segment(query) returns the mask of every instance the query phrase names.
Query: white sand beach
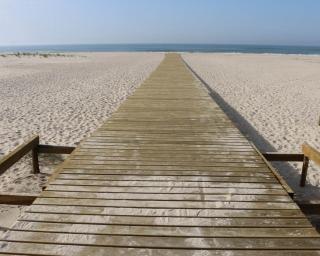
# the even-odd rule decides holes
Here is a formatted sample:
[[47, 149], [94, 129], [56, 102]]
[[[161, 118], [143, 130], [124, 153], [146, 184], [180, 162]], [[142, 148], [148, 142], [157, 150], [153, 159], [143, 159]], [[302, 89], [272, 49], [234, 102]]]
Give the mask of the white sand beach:
[[[301, 145], [306, 141], [320, 150], [320, 128], [319, 124], [320, 112], [320, 56], [263, 54], [209, 54], [195, 53], [193, 54], [182, 54], [186, 61], [205, 81], [208, 85], [224, 99], [223, 107], [242, 130], [262, 152], [275, 151], [286, 153], [301, 153]], [[301, 171], [301, 163], [294, 163], [290, 165], [284, 164], [275, 164], [282, 175], [297, 194], [297, 196], [307, 199], [320, 199], [320, 168], [311, 165], [308, 174], [308, 185], [304, 188], [300, 188], [298, 184]]]
[[[14, 56], [0, 57], [0, 157], [6, 154], [33, 134], [40, 134], [40, 143], [44, 144], [74, 146], [81, 140], [101, 125], [104, 120], [109, 117], [134, 89], [141, 84], [158, 65], [163, 57], [163, 53], [70, 53], [71, 57], [36, 57], [26, 56], [18, 57]], [[52, 155], [48, 157], [41, 157], [40, 162], [41, 174], [31, 175], [31, 160], [30, 156], [25, 157], [0, 177], [1, 191], [25, 193], [39, 193], [42, 185], [46, 182], [50, 172], [61, 162], [62, 157]], [[14, 222], [20, 211], [16, 206], [1, 206], [0, 211], [0, 226], [8, 227]]]
[[[101, 125], [134, 90], [157, 66], [163, 58], [164, 53], [78, 53], [68, 57], [0, 57], [0, 157], [21, 143], [32, 134], [40, 134], [41, 144], [66, 145], [73, 146]], [[295, 152], [299, 153], [301, 145], [305, 141], [319, 148], [320, 132], [319, 120], [320, 112], [320, 57], [291, 55], [217, 54], [202, 54], [182, 54], [191, 67], [225, 100], [224, 108], [238, 124], [242, 131], [263, 151]], [[31, 175], [30, 157], [26, 157], [0, 177], [1, 191], [33, 193], [38, 193], [54, 167], [63, 160], [60, 155], [40, 158], [42, 175]], [[290, 185], [299, 193], [309, 198], [320, 197], [320, 170], [314, 167], [310, 168], [308, 178], [309, 183], [305, 189], [299, 189], [298, 181], [301, 164], [287, 165], [283, 164], [277, 166]], [[0, 226], [7, 227], [12, 224], [20, 213], [21, 207], [9, 206], [1, 206], [0, 211]]]

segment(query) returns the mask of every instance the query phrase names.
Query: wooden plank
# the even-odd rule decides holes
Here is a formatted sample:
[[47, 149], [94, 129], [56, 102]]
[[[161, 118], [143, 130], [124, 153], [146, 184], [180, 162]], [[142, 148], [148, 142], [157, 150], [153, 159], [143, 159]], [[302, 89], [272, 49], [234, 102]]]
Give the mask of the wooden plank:
[[150, 181], [152, 182], [156, 181], [157, 183], [170, 181], [179, 182], [187, 182], [192, 185], [193, 184], [201, 183], [206, 182], [205, 184], [209, 184], [209, 182], [237, 182], [260, 183], [276, 183], [276, 179], [273, 177], [260, 177], [226, 176], [211, 176], [209, 177], [203, 176], [146, 176], [138, 175], [134, 176], [128, 175], [122, 176], [124, 175], [101, 175], [97, 176], [93, 175], [83, 175], [79, 174], [75, 175], [62, 174], [56, 179], [62, 180], [60, 179], [67, 180], [76, 180], [81, 181], [79, 180], [106, 181], [141, 181], [146, 182]]
[[81, 192], [77, 192], [45, 191], [41, 194], [40, 198], [44, 197], [47, 198], [70, 198], [93, 199], [102, 199], [125, 200], [146, 200], [169, 201], [232, 201], [242, 201], [246, 202], [250, 201], [283, 202], [292, 202], [292, 199], [286, 195], [281, 196], [275, 195], [239, 195], [221, 194], [217, 195], [195, 194], [188, 195], [174, 194], [143, 194], [119, 193], [115, 194], [105, 193]]
[[320, 250], [301, 249], [295, 250], [291, 249], [261, 250], [256, 250], [248, 248], [242, 248], [242, 250], [234, 250], [230, 249], [220, 250], [207, 250], [177, 249], [161, 249], [125, 247], [106, 247], [91, 245], [82, 246], [78, 245], [64, 244], [59, 245], [51, 243], [43, 243], [9, 242], [4, 242], [2, 246], [3, 253], [9, 253], [15, 255], [21, 255], [54, 256], [60, 255], [79, 256], [89, 256], [87, 255], [104, 256], [107, 254], [112, 255], [117, 255], [138, 256], [145, 255], [152, 256], [150, 255], [165, 256], [198, 256], [202, 255], [219, 256], [279, 256], [287, 255], [294, 256], [320, 256]]
[[269, 237], [277, 238], [294, 237], [318, 237], [318, 233], [312, 228], [242, 228], [200, 227], [181, 227], [177, 228], [173, 227], [153, 226], [132, 226], [106, 225], [98, 226], [90, 224], [73, 224], [71, 227], [69, 224], [44, 222], [29, 222], [19, 221], [15, 227], [10, 230], [19, 231], [57, 232], [61, 233], [78, 234], [107, 235], [124, 235], [164, 237], [202, 237], [209, 238], [222, 237], [220, 238], [229, 237], [237, 238], [252, 237], [260, 237], [264, 238]]
[[125, 193], [123, 192], [132, 193], [150, 193], [169, 194], [167, 193], [176, 194], [180, 194], [184, 195], [189, 194], [230, 194], [228, 195], [237, 194], [248, 194], [257, 195], [261, 194], [268, 195], [287, 195], [285, 191], [281, 187], [277, 188], [239, 188], [233, 187], [229, 188], [223, 187], [213, 188], [191, 187], [180, 188], [178, 187], [123, 187], [112, 187], [90, 186], [58, 185], [50, 184], [46, 189], [46, 191], [59, 191], [90, 192], [97, 193], [102, 192], [109, 193]]
[[154, 216], [150, 217], [146, 216], [102, 216], [82, 215], [62, 214], [54, 213], [56, 214], [40, 213], [27, 213], [22, 216], [20, 220], [36, 222], [44, 222], [78, 224], [87, 224], [104, 225], [108, 224], [119, 225], [153, 226], [187, 227], [301, 227], [308, 228], [312, 227], [307, 218], [273, 218], [275, 219], [267, 218], [214, 218], [216, 217], [209, 218], [195, 217], [197, 218], [187, 217], [189, 218], [181, 217], [158, 217]]
[[262, 255], [320, 255], [320, 237], [285, 190], [281, 180], [259, 152], [239, 131], [202, 87], [177, 55], [168, 55], [153, 74], [119, 109], [115, 114], [87, 139], [83, 140], [64, 163], [56, 170], [47, 187], [2, 240], [0, 255], [98, 255], [187, 255], [257, 256]]
[[34, 204], [49, 205], [62, 205], [85, 206], [90, 207], [90, 206], [113, 207], [120, 207], [124, 208], [128, 207], [133, 208], [162, 208], [173, 209], [177, 208], [194, 209], [299, 209], [295, 203], [291, 202], [241, 202], [227, 201], [211, 202], [205, 201], [201, 202], [195, 201], [151, 201], [124, 200], [90, 199], [83, 199], [61, 198], [50, 198], [38, 197], [34, 202]]
[[135, 176], [155, 176], [159, 177], [166, 176], [170, 176], [171, 178], [180, 177], [189, 177], [191, 180], [191, 177], [196, 177], [200, 176], [205, 177], [226, 177], [230, 176], [235, 177], [274, 177], [269, 172], [257, 170], [253, 170], [245, 171], [241, 170], [235, 171], [226, 171], [224, 172], [220, 170], [214, 171], [194, 171], [190, 170], [184, 171], [159, 171], [137, 170], [96, 170], [74, 169], [65, 169], [59, 173], [62, 175], [60, 176], [65, 178], [67, 174], [71, 176], [80, 175], [92, 175], [100, 177], [104, 177], [104, 175], [113, 176], [113, 175], [118, 176], [128, 175]]
[[259, 159], [253, 159], [247, 158], [249, 159], [234, 158], [236, 159], [230, 158], [194, 158], [196, 159], [188, 158], [168, 157], [158, 158], [154, 156], [148, 157], [135, 156], [121, 157], [113, 157], [103, 156], [95, 155], [97, 156], [89, 155], [76, 155], [71, 159], [76, 160], [101, 161], [116, 162], [144, 162], [148, 164], [151, 163], [158, 163], [159, 161], [167, 163], [189, 163], [191, 166], [194, 162], [195, 165], [209, 164], [224, 163], [237, 163], [241, 164], [243, 163], [258, 164], [262, 165], [263, 161]]
[[75, 169], [100, 171], [101, 170], [129, 170], [136, 171], [134, 170], [147, 171], [202, 171], [222, 171], [220, 172], [227, 171], [253, 171], [262, 172], [266, 170], [270, 170], [266, 168], [266, 166], [236, 166], [237, 165], [231, 166], [227, 166], [227, 167], [222, 164], [214, 166], [189, 166], [185, 165], [181, 166], [176, 166], [164, 165], [160, 166], [154, 165], [146, 165], [142, 166], [136, 165], [123, 165], [122, 166], [120, 162], [118, 165], [93, 165], [95, 166], [87, 165], [67, 164], [61, 169], [66, 170], [73, 170]]
[[[119, 164], [123, 165], [134, 166], [156, 166], [160, 167], [165, 166], [190, 166], [190, 163], [183, 161], [168, 162], [160, 161], [156, 162], [150, 161], [143, 160], [145, 161], [133, 161], [135, 160], [129, 161], [131, 160], [125, 161], [114, 161], [108, 160], [110, 161], [96, 160], [83, 160], [75, 159], [71, 158], [69, 162], [70, 167], [71, 166], [89, 166], [93, 167], [101, 165], [102, 166], [110, 165], [114, 165], [118, 166]], [[240, 163], [236, 162], [228, 162], [222, 161], [220, 162], [205, 163], [201, 162], [194, 162], [193, 166], [198, 167], [213, 167], [218, 166], [231, 167], [235, 166], [235, 167], [239, 166], [240, 167], [262, 167], [266, 166], [262, 163], [256, 163], [244, 162]]]
[[[190, 248], [190, 243], [194, 249], [237, 249], [247, 247], [253, 249], [320, 249], [320, 238], [294, 238], [296, 239], [286, 238], [282, 239], [276, 238], [213, 238], [209, 239], [207, 238], [163, 237], [160, 239], [146, 236], [142, 237], [138, 236], [123, 236], [119, 240], [119, 236], [107, 235], [92, 235], [88, 234], [85, 236], [77, 234], [50, 233], [42, 232], [9, 231], [7, 235], [14, 237], [20, 241], [27, 242], [33, 241], [39, 243], [46, 243], [74, 245], [91, 245], [90, 241], [95, 241], [95, 246], [114, 247], [154, 248], [181, 249], [186, 249]], [[11, 241], [11, 239], [7, 237], [6, 241]]]
[[175, 188], [173, 187], [182, 188], [188, 187], [193, 188], [267, 188], [282, 188], [278, 183], [268, 182], [259, 182], [255, 181], [249, 182], [245, 179], [240, 182], [238, 178], [233, 182], [220, 181], [214, 182], [194, 182], [186, 181], [182, 182], [174, 181], [139, 181], [112, 181], [90, 180], [75, 180], [77, 179], [69, 180], [61, 179], [58, 177], [49, 184], [60, 185], [85, 186], [89, 186], [120, 187], [166, 187]]
[[200, 162], [205, 163], [218, 163], [222, 162], [237, 163], [242, 163], [246, 162], [251, 163], [262, 163], [264, 162], [260, 159], [244, 158], [224, 158], [194, 157], [195, 158], [190, 157], [186, 158], [186, 157], [161, 157], [157, 158], [155, 155], [153, 156], [144, 157], [140, 156], [136, 156], [114, 157], [101, 155], [95, 154], [97, 155], [81, 155], [75, 154], [73, 158], [73, 159], [80, 160], [95, 160], [102, 161], [106, 160], [111, 161], [134, 161], [157, 162], [161, 161], [170, 162], [185, 162], [196, 163]]
[[26, 212], [35, 213], [55, 213], [76, 215], [111, 216], [146, 216], [153, 217], [151, 216], [164, 217], [192, 217], [213, 218], [211, 217], [223, 218], [227, 217], [232, 218], [266, 218], [264, 219], [273, 218], [303, 218], [304, 214], [298, 209], [239, 209], [235, 208], [219, 209], [218, 208], [212, 209], [199, 209], [173, 208], [132, 208], [128, 207], [122, 208], [123, 207], [94, 206], [90, 207], [84, 206], [52, 205], [48, 205], [34, 204], [26, 210]]
[[204, 149], [198, 148], [183, 148], [175, 147], [165, 150], [165, 148], [147, 147], [143, 148], [131, 147], [121, 147], [99, 148], [92, 146], [86, 147], [82, 146], [82, 147], [76, 150], [76, 152], [95, 152], [99, 153], [103, 152], [107, 153], [110, 152], [129, 153], [133, 154], [138, 152], [145, 153], [148, 151], [150, 154], [154, 154], [155, 152], [159, 152], [159, 154], [167, 153], [176, 154], [186, 154], [186, 155], [194, 153], [196, 155], [228, 155], [251, 156], [257, 156], [256, 152], [251, 150], [241, 149], [230, 149], [224, 150], [217, 148]]

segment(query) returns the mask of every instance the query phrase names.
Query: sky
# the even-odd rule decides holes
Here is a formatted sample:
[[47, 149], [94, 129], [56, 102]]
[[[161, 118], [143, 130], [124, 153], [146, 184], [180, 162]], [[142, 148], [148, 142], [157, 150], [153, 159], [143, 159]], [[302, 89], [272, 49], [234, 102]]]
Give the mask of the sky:
[[320, 0], [0, 0], [0, 45], [79, 44], [94, 44], [105, 43], [114, 44], [121, 43], [125, 44], [136, 43], [187, 43], [216, 44], [253, 44], [294, 45], [311, 45], [320, 46]]

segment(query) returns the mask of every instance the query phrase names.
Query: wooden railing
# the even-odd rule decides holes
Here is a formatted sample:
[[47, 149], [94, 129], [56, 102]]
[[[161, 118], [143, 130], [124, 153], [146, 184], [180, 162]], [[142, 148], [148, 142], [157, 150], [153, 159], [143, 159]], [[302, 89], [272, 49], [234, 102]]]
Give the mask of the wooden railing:
[[305, 182], [306, 180], [309, 162], [310, 160], [314, 162], [319, 165], [320, 165], [320, 152], [308, 144], [306, 143], [302, 145], [302, 151], [304, 155], [302, 171], [300, 183], [300, 186], [305, 186]]
[[[32, 152], [32, 172], [36, 174], [40, 172], [39, 163], [39, 154], [43, 153], [50, 154], [70, 154], [75, 148], [73, 147], [61, 146], [43, 145], [39, 144], [40, 140], [39, 136], [33, 136], [28, 140], [24, 143], [16, 148], [11, 152], [7, 155], [0, 159], [0, 175], [6, 171], [28, 153]], [[0, 204], [11, 204], [28, 205], [32, 203], [36, 197], [36, 195], [24, 194], [0, 194]]]
[[72, 147], [61, 146], [43, 145], [39, 144], [40, 139], [38, 135], [32, 137], [27, 141], [15, 149], [7, 155], [0, 159], [0, 175], [4, 173], [8, 169], [23, 157], [31, 151], [32, 153], [32, 165], [33, 173], [39, 173], [40, 171], [39, 165], [38, 154], [42, 153], [53, 154], [70, 154], [76, 148]]
[[26, 142], [16, 148], [11, 152], [0, 160], [0, 175], [2, 174], [13, 165], [23, 157], [31, 151], [32, 151], [32, 157], [33, 173], [37, 173], [39, 172], [38, 153], [36, 149], [39, 144], [39, 136], [34, 136], [31, 138]]
[[263, 153], [263, 155], [267, 161], [277, 161], [298, 162], [303, 162], [302, 171], [300, 181], [300, 186], [305, 186], [307, 174], [309, 163], [310, 160], [315, 162], [316, 164], [320, 165], [320, 152], [305, 142], [302, 146], [302, 154], [291, 154], [275, 153], [271, 152]]

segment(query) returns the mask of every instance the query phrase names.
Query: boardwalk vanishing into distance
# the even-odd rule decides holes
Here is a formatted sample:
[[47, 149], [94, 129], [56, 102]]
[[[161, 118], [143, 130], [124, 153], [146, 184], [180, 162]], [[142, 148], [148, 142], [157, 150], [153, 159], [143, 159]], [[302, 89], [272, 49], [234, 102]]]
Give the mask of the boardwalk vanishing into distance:
[[266, 163], [258, 152], [240, 132], [208, 94], [201, 82], [195, 78], [178, 54], [167, 54], [160, 65], [132, 96], [127, 99], [105, 124], [79, 145], [57, 171], [47, 187], [2, 239], [0, 255], [66, 255], [73, 256], [96, 255], [159, 255], [163, 256], [218, 255], [258, 256], [263, 255], [320, 255], [320, 237], [288, 194], [284, 185]]

